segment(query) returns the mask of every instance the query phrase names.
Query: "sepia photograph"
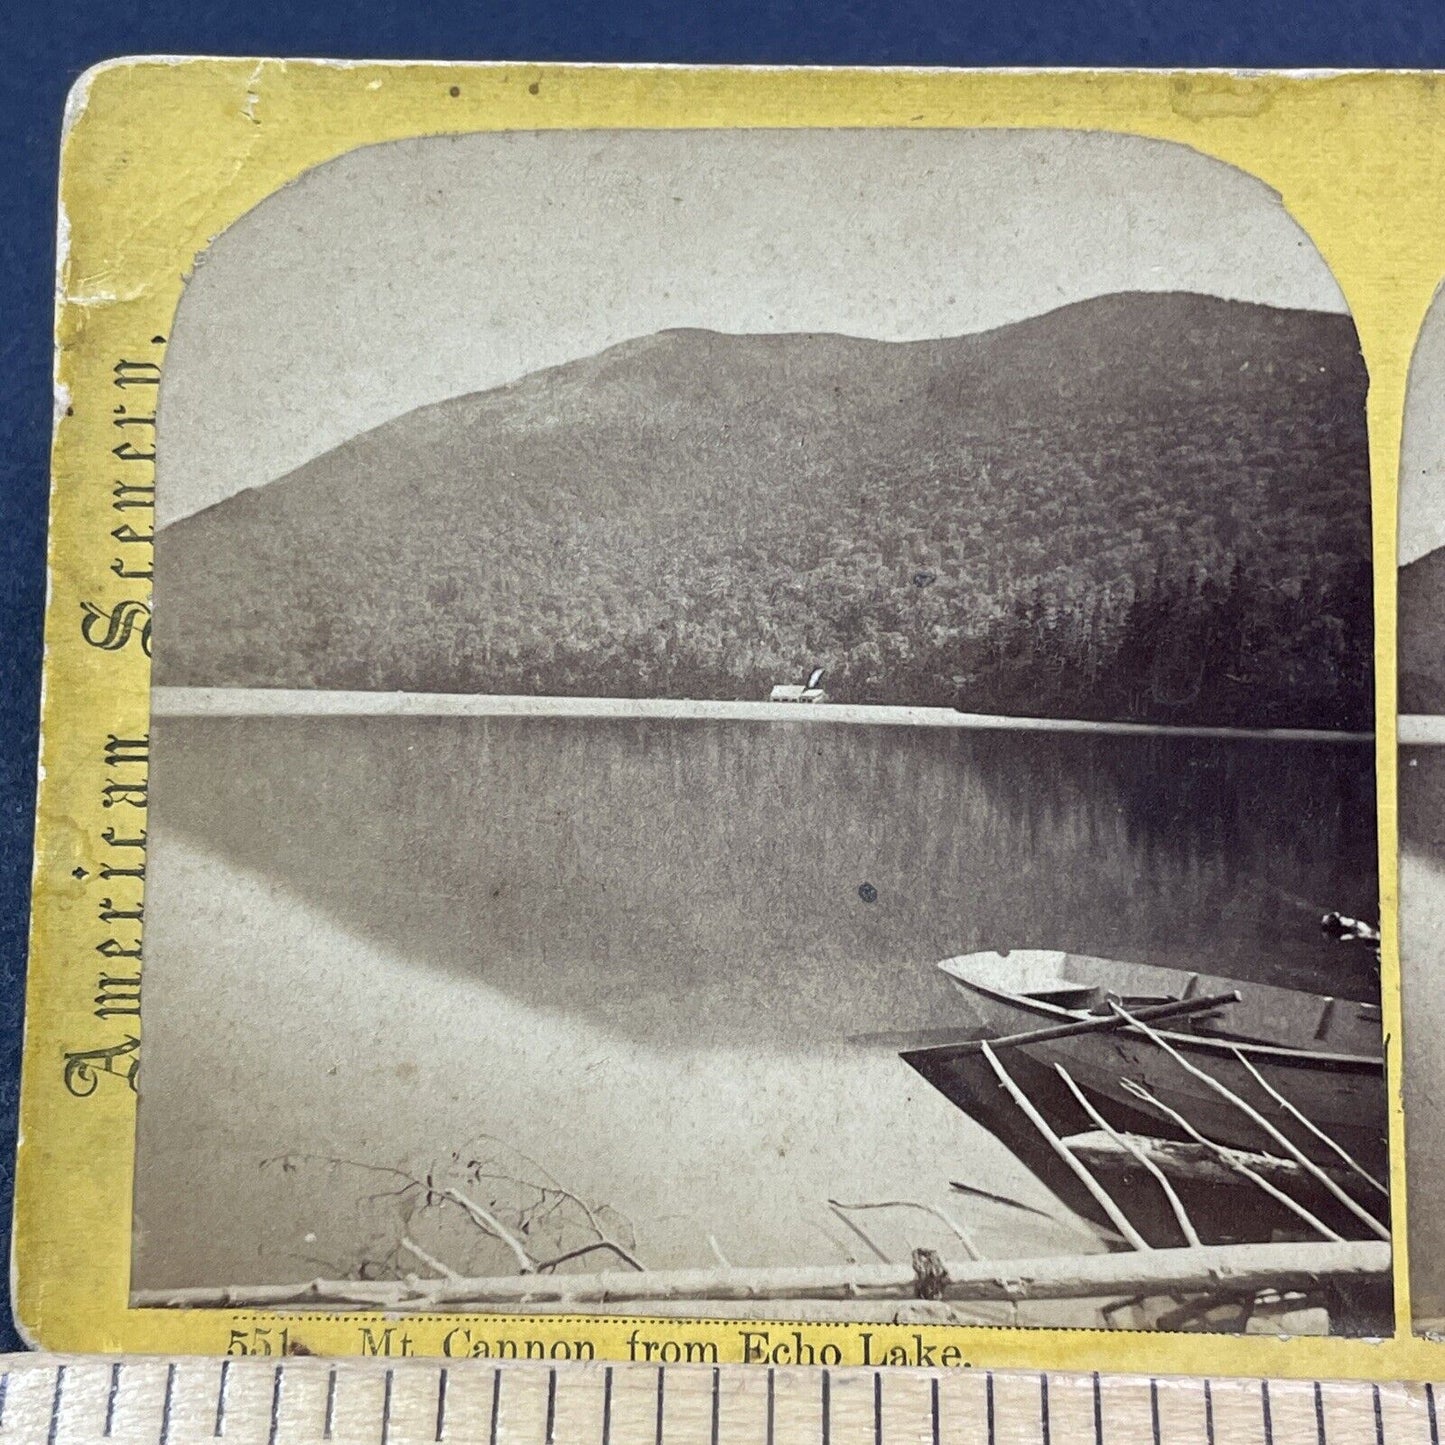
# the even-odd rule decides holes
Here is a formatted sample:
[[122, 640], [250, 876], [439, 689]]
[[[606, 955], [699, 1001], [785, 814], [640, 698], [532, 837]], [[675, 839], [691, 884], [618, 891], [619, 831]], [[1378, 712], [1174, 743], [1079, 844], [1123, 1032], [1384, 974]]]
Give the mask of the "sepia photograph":
[[1445, 649], [1445, 405], [1445, 315], [1438, 292], [1425, 318], [1411, 363], [1403, 424], [1398, 529], [1397, 677], [1399, 718], [1398, 801], [1400, 856], [1399, 910], [1403, 1069], [1402, 1090], [1408, 1121], [1407, 1183], [1411, 1309], [1417, 1332], [1445, 1335], [1445, 1218], [1436, 1184], [1445, 1166], [1445, 1092], [1441, 1088], [1444, 1017], [1439, 989], [1445, 953]]
[[[341, 154], [263, 200], [199, 254], [166, 343], [156, 416], [152, 701], [131, 1287], [132, 1306], [633, 1314], [1353, 1336], [1393, 1333], [1375, 781], [1373, 589], [1365, 363], [1343, 294], [1311, 240], [1262, 181], [1176, 143], [1066, 130], [507, 131], [393, 141]], [[1401, 712], [1443, 714], [1445, 515], [1445, 420], [1407, 417], [1400, 589]], [[1401, 750], [1406, 1011], [1444, 914], [1430, 748]], [[1415, 1218], [1414, 1307], [1445, 1319], [1445, 1255]], [[1422, 342], [1411, 394], [1439, 394], [1445, 324]], [[1412, 1168], [1430, 1168], [1430, 1137], [1406, 1078]]]

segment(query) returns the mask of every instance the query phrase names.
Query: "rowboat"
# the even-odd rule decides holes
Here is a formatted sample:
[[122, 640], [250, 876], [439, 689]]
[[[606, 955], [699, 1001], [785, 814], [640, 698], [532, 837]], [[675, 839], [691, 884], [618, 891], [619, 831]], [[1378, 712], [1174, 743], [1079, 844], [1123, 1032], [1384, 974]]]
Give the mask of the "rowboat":
[[[1018, 1056], [1056, 1078], [1059, 1065], [1116, 1129], [1166, 1139], [1200, 1137], [1235, 1150], [1280, 1154], [1282, 1145], [1250, 1115], [1260, 1115], [1309, 1159], [1325, 1168], [1339, 1169], [1343, 1152], [1377, 1180], [1387, 1177], [1386, 1106], [1381, 1019], [1379, 1006], [1183, 970], [1048, 951], [973, 953], [939, 963], [967, 1006], [957, 1042], [903, 1051], [902, 1057], [965, 1112], [977, 1094], [978, 1037], [989, 1038], [1000, 1060]], [[1115, 1004], [1138, 1023], [1123, 1023]]]

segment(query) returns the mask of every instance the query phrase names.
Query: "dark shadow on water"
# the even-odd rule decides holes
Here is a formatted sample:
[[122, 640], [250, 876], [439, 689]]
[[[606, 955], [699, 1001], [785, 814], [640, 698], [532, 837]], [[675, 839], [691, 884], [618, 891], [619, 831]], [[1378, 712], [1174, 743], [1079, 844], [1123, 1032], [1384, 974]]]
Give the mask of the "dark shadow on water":
[[154, 725], [151, 824], [157, 852], [146, 907], [183, 918], [192, 901], [169, 892], [163, 841], [173, 834], [275, 882], [345, 927], [423, 964], [473, 975], [526, 1002], [649, 1042], [815, 1044], [870, 1030], [948, 1025], [958, 1012], [934, 962], [978, 948], [1043, 947], [1146, 960], [1370, 1000], [1379, 992], [1373, 958], [1324, 939], [1317, 924], [1328, 908], [1378, 918], [1372, 747], [778, 723], [492, 718], [158, 719]]

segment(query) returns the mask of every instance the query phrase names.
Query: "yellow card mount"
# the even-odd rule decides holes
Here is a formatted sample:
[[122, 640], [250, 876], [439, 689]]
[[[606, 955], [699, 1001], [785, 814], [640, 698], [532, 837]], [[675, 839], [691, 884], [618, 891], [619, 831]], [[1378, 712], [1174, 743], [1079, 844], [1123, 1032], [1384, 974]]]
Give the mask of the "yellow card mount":
[[[306, 1430], [391, 1380], [397, 1418], [485, 1420], [495, 1364], [519, 1365], [516, 1407], [595, 1435], [610, 1378], [619, 1422], [664, 1381], [659, 1429], [759, 1410], [773, 1380], [781, 1432], [882, 1428], [928, 1435], [932, 1421], [1070, 1420], [1115, 1437], [1089, 1371], [1152, 1371], [1120, 1415], [1160, 1430], [1346, 1429], [1346, 1397], [1312, 1380], [1431, 1378], [1445, 1302], [1435, 981], [1445, 568], [1435, 291], [1445, 273], [1445, 128], [1430, 75], [775, 70], [136, 58], [98, 68], [72, 94], [63, 148], [50, 593], [15, 1244], [19, 1320], [42, 1349], [119, 1351], [113, 1430], [146, 1390], [215, 1407], [221, 1369], [132, 1357], [245, 1354], [225, 1380], [274, 1380], [282, 1429]], [[79, 1363], [12, 1367], [15, 1400], [54, 1389], [103, 1434], [108, 1383]], [[1419, 1429], [1428, 1395], [1364, 1387], [1384, 1429]], [[1270, 1388], [1168, 1384], [1183, 1374], [1270, 1377]], [[376, 1356], [366, 1376], [292, 1356]]]

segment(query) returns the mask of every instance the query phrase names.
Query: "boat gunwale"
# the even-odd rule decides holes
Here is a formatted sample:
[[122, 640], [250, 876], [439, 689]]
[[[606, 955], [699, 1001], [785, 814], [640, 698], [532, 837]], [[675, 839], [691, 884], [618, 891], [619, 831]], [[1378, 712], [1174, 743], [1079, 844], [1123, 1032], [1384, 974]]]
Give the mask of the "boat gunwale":
[[[1195, 1052], [1232, 1057], [1236, 1052], [1288, 1067], [1319, 1068], [1323, 1066], [1335, 1071], [1384, 1075], [1383, 1036], [1381, 1057], [1297, 1049], [1284, 1046], [1218, 1039], [1196, 1034], [1185, 1034], [1165, 1029], [1151, 1031], [1182, 1052]], [[942, 960], [937, 966], [957, 986], [1012, 1005], [1027, 1013], [1057, 1022], [1084, 1022], [1093, 1015], [982, 983], [954, 972], [947, 967], [954, 959]], [[1127, 1023], [1118, 1031], [1146, 1041], [1148, 1037], [1140, 1026]], [[940, 1052], [955, 1046], [936, 1046]], [[922, 1056], [934, 1050], [914, 1051]]]

